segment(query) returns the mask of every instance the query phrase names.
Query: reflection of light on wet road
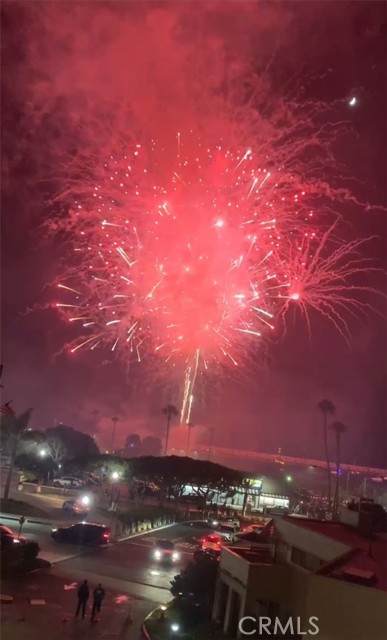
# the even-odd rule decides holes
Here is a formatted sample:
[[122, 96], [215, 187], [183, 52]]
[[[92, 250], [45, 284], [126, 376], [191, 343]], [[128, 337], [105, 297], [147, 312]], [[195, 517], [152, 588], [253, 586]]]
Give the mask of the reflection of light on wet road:
[[160, 575], [160, 572], [155, 570], [152, 570], [150, 571], [151, 575], [158, 576]]

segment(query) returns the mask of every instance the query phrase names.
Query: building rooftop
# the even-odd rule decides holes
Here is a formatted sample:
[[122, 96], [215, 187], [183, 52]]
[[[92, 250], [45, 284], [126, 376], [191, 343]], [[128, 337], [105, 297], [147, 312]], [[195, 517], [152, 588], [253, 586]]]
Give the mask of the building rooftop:
[[340, 542], [348, 547], [348, 552], [322, 568], [319, 573], [334, 578], [358, 583], [387, 591], [387, 534], [375, 534], [371, 537], [366, 537], [360, 534], [357, 530], [338, 522], [324, 521], [300, 518], [284, 517], [284, 519], [294, 525]]
[[252, 564], [273, 564], [274, 561], [272, 545], [267, 545], [258, 547], [257, 546], [247, 547], [227, 547], [227, 550], [233, 553], [246, 560]]

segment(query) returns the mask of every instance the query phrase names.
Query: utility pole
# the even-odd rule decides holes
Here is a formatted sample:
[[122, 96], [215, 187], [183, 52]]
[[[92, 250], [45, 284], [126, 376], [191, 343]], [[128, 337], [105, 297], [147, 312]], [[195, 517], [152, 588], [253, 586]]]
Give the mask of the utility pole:
[[115, 439], [116, 425], [119, 420], [119, 418], [115, 416], [116, 417], [112, 417], [113, 426], [112, 439], [112, 443], [111, 447], [113, 453], [114, 450], [114, 443]]

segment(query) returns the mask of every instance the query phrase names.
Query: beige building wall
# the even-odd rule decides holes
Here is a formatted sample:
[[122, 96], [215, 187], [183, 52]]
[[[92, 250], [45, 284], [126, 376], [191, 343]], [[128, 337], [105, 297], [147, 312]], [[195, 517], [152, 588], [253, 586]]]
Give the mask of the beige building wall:
[[320, 640], [387, 640], [387, 592], [373, 588], [337, 580], [317, 575], [310, 575], [307, 588], [305, 614], [307, 618], [314, 615], [318, 617], [320, 632], [316, 638]]
[[301, 619], [301, 629], [307, 631], [310, 617], [318, 618], [319, 634], [315, 636], [318, 640], [387, 640], [387, 595], [384, 591], [314, 574], [294, 565], [279, 564], [267, 565], [252, 565], [229, 550], [222, 552], [222, 561], [218, 579], [229, 586], [227, 616], [229, 612], [231, 591], [238, 593], [241, 599], [240, 616], [248, 615], [256, 617], [269, 615], [269, 603], [276, 603], [278, 610], [275, 614], [283, 621], [290, 616]]
[[316, 532], [305, 529], [296, 524], [291, 523], [289, 520], [278, 518], [275, 523], [275, 527], [277, 535], [284, 539], [289, 547], [293, 546], [320, 559], [325, 562], [329, 562], [334, 559], [341, 556], [348, 551], [350, 547], [343, 543]]

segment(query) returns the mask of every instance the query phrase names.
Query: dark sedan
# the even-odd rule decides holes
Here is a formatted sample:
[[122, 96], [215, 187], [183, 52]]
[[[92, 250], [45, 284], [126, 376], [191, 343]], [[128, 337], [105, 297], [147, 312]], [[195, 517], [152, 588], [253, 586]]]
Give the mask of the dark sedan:
[[52, 530], [51, 536], [56, 542], [92, 546], [98, 546], [108, 544], [110, 537], [110, 529], [104, 525], [85, 522], [81, 522], [67, 527], [56, 528]]

